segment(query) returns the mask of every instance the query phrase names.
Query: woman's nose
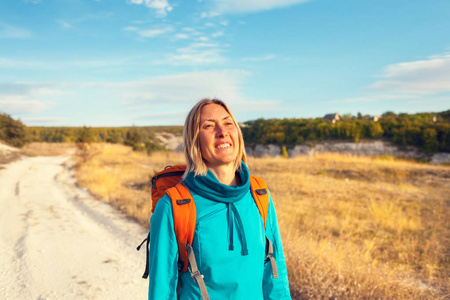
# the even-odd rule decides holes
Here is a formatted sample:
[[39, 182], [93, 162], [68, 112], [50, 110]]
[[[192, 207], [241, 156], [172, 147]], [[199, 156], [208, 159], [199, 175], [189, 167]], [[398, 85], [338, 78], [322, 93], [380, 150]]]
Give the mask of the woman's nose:
[[227, 135], [227, 131], [225, 127], [221, 125], [217, 126], [216, 127], [216, 131], [217, 129], [216, 133], [218, 137], [223, 137]]

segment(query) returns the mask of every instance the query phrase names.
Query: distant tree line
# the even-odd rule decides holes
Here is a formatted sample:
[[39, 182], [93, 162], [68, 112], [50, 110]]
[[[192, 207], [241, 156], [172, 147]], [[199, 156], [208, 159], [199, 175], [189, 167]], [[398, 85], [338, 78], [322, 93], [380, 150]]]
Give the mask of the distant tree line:
[[133, 147], [134, 150], [145, 150], [149, 152], [157, 150], [164, 150], [164, 147], [159, 143], [155, 137], [155, 132], [165, 132], [182, 133], [182, 126], [175, 126], [129, 127], [111, 127], [97, 128], [84, 126], [82, 127], [27, 127], [27, 135], [30, 142], [52, 142], [56, 143], [63, 142], [88, 143], [95, 142], [102, 142], [124, 144]]
[[423, 113], [413, 114], [385, 112], [378, 121], [369, 121], [367, 117], [360, 114], [357, 116], [345, 115], [338, 121], [333, 123], [322, 118], [310, 119], [261, 119], [245, 122], [242, 129], [246, 143], [259, 144], [275, 144], [290, 147], [301, 144], [329, 140], [343, 140], [357, 142], [361, 140], [383, 139], [404, 147], [410, 145], [418, 147], [427, 153], [450, 152], [450, 110], [439, 113]]
[[86, 127], [27, 127], [19, 120], [15, 120], [9, 115], [4, 113], [0, 113], [0, 140], [16, 147], [21, 147], [27, 143], [34, 142], [43, 142], [56, 143], [71, 142], [80, 143], [103, 142], [123, 144], [133, 147], [134, 150], [143, 150], [149, 152], [157, 150], [164, 150], [164, 148], [155, 137], [155, 132], [169, 132], [177, 134], [182, 133], [182, 126], [158, 126], [138, 127], [134, 126], [130, 127], [106, 127], [102, 128]]
[[[289, 147], [301, 144], [330, 140], [340, 140], [358, 142], [362, 140], [383, 139], [404, 147], [411, 145], [418, 147], [427, 153], [450, 152], [450, 110], [439, 113], [423, 113], [413, 114], [385, 112], [377, 122], [368, 120], [368, 116], [356, 115], [358, 116], [345, 115], [338, 121], [333, 123], [322, 118], [308, 119], [261, 119], [245, 122], [242, 129], [246, 143], [255, 144], [274, 144]], [[0, 113], [0, 139], [13, 146], [20, 147], [29, 142], [51, 142], [55, 143], [64, 142], [99, 142], [118, 143], [128, 145], [137, 150], [145, 150], [149, 152], [164, 149], [155, 138], [155, 132], [163, 132], [182, 133], [182, 126], [122, 127], [107, 127], [101, 128], [85, 127], [27, 127], [19, 120], [15, 120], [5, 113]]]

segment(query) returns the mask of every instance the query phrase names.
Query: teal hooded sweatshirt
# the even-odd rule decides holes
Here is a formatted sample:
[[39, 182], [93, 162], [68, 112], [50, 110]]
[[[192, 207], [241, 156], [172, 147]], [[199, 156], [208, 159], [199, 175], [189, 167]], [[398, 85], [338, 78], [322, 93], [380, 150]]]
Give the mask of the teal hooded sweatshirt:
[[[196, 228], [192, 245], [199, 270], [203, 276], [209, 296], [211, 300], [230, 299], [243, 300], [275, 299], [279, 300], [290, 299], [287, 271], [283, 251], [275, 210], [270, 195], [266, 229], [259, 211], [251, 194], [249, 172], [246, 165], [242, 163], [239, 174], [242, 183], [238, 186], [228, 186], [220, 183], [210, 170], [206, 176], [194, 176], [192, 171], [185, 179], [185, 183], [194, 198], [197, 212]], [[170, 197], [166, 195], [158, 201], [151, 219], [149, 266], [149, 300], [177, 300], [177, 285], [180, 285], [179, 299], [184, 300], [202, 299], [198, 284], [192, 280], [189, 270], [178, 277], [178, 249], [174, 228]], [[273, 279], [271, 263], [265, 261], [265, 235], [272, 242], [279, 278]]]

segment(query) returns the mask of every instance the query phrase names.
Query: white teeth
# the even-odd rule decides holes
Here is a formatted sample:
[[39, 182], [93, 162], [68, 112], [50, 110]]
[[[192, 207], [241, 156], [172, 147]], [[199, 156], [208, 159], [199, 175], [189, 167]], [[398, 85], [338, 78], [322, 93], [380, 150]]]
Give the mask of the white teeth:
[[231, 145], [229, 144], [222, 144], [216, 147], [220, 149], [231, 147]]

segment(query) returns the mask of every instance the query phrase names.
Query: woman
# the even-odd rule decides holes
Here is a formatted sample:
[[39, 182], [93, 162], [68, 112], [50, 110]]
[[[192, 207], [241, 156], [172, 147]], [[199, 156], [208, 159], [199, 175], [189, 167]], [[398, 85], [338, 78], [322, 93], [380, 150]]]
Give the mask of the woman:
[[[183, 176], [185, 185], [189, 190], [193, 197], [197, 211], [197, 218], [193, 243], [192, 247], [200, 273], [204, 276], [204, 282], [210, 299], [275, 299], [279, 300], [290, 299], [288, 279], [284, 257], [274, 206], [270, 198], [265, 231], [263, 221], [250, 191], [250, 177], [246, 162], [246, 155], [241, 131], [234, 117], [226, 105], [220, 100], [203, 99], [195, 105], [187, 116], [184, 129], [184, 152], [187, 167]], [[179, 299], [202, 299], [199, 284], [192, 279], [189, 271], [178, 276], [178, 248], [174, 230], [171, 201], [166, 194], [157, 204], [151, 219], [149, 268], [149, 299], [177, 299], [177, 289]], [[273, 256], [278, 267], [278, 278], [273, 279], [271, 263], [265, 262], [265, 236], [272, 242], [274, 250]]]

